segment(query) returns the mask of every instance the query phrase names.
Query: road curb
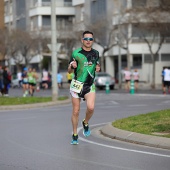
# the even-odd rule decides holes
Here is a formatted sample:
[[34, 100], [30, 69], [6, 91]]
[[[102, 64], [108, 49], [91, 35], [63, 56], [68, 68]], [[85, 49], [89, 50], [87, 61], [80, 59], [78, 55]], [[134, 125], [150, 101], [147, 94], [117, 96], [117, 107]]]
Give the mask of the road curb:
[[170, 138], [161, 137], [149, 135], [146, 135], [133, 132], [123, 130], [113, 127], [111, 123], [109, 123], [101, 128], [101, 134], [103, 134], [103, 135], [113, 139], [117, 139], [123, 141], [133, 143], [144, 145], [159, 148], [166, 149], [170, 150]]
[[11, 110], [26, 109], [39, 108], [52, 106], [57, 105], [69, 104], [71, 101], [72, 100], [69, 99], [60, 101], [52, 102], [48, 102], [40, 103], [28, 104], [18, 105], [14, 105], [0, 106], [0, 110]]

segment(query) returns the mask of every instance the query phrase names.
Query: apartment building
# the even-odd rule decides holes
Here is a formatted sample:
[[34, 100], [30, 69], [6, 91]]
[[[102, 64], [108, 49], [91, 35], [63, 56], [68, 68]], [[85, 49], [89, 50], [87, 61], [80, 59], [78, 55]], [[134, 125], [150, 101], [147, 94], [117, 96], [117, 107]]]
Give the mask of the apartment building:
[[[5, 27], [4, 20], [4, 0], [0, 0], [0, 29], [3, 29]], [[0, 55], [0, 65], [3, 64], [4, 60], [4, 57], [1, 53]]]
[[[15, 29], [17, 28], [28, 31], [34, 36], [42, 36], [48, 38], [52, 37], [51, 36], [51, 0], [4, 0], [5, 2], [5, 25], [10, 29]], [[74, 19], [75, 13], [74, 7], [72, 7], [72, 0], [56, 0], [56, 15], [57, 37], [57, 41], [61, 43], [62, 43], [62, 53], [58, 54], [59, 61], [68, 57], [67, 50], [65, 43], [70, 36], [70, 35], [72, 31], [72, 23]], [[51, 59], [51, 54], [49, 53], [45, 53], [41, 56], [39, 55], [34, 57], [31, 61], [31, 63], [35, 63], [38, 65], [44, 57], [48, 57], [49, 61], [49, 65], [50, 65]]]
[[[149, 20], [146, 12], [150, 9], [157, 11], [158, 10], [160, 12], [155, 12], [155, 16], [159, 15], [160, 21], [156, 21], [158, 25], [165, 24], [170, 25], [169, 10], [162, 10], [169, 7], [170, 5], [169, 1], [161, 0], [118, 0], [91, 0], [87, 1], [83, 0], [73, 0], [73, 5], [76, 11], [75, 23], [78, 25], [79, 31], [84, 30], [82, 29], [87, 28], [85, 18], [89, 14], [89, 19], [92, 25], [96, 20], [101, 20], [104, 22], [103, 15], [107, 19], [108, 17], [110, 21], [107, 25], [109, 28], [111, 24], [114, 30], [113, 42], [119, 41], [120, 39], [124, 39], [122, 43], [121, 48], [118, 45], [113, 47], [106, 53], [104, 57], [106, 72], [110, 73], [113, 76], [118, 78], [118, 64], [121, 55], [121, 69], [124, 70], [124, 68], [128, 66], [131, 70], [137, 69], [140, 73], [140, 80], [151, 84], [153, 79], [153, 65], [151, 61], [151, 53], [148, 45], [144, 39], [140, 34], [142, 30], [147, 34], [147, 38], [149, 42], [153, 41], [151, 48], [153, 52], [157, 52], [161, 35], [158, 33], [156, 37], [154, 34], [154, 29], [150, 27], [144, 29], [144, 25], [153, 24], [153, 21]], [[168, 48], [170, 45], [170, 35], [167, 34], [160, 48], [157, 56], [155, 60], [155, 85], [161, 84], [161, 72], [164, 66], [170, 66], [170, 48]], [[105, 41], [109, 38], [107, 33], [104, 30], [102, 36], [105, 36], [100, 44]], [[140, 22], [140, 27], [136, 28], [136, 25], [139, 24], [135, 19], [136, 13]], [[123, 30], [126, 37], [122, 38], [120, 34]], [[96, 46], [98, 50], [102, 52], [101, 47]], [[114, 38], [116, 34], [117, 39]], [[112, 19], [109, 17], [112, 16]], [[169, 29], [169, 27], [166, 28]]]
[[0, 0], [0, 29], [4, 28], [5, 24], [4, 26], [4, 0]]

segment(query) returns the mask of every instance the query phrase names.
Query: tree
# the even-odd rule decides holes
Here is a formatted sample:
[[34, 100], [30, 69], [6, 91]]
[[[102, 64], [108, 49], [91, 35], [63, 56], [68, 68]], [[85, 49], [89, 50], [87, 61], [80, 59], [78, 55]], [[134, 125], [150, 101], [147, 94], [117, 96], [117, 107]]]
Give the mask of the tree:
[[158, 54], [166, 38], [166, 37], [170, 36], [169, 29], [170, 29], [170, 25], [167, 21], [168, 18], [170, 13], [170, 8], [168, 8], [164, 6], [162, 6], [157, 7], [152, 7], [141, 9], [141, 8], [136, 9], [134, 8], [129, 11], [131, 15], [131, 19], [133, 26], [133, 30], [135, 30], [137, 35], [146, 43], [150, 52], [151, 58], [151, 62], [153, 66], [152, 75], [152, 80], [151, 87], [154, 88], [155, 88], [155, 63], [158, 56]]
[[9, 33], [7, 29], [1, 29], [0, 32], [1, 32], [0, 37], [0, 53], [2, 57], [2, 60], [7, 60], [8, 62], [9, 59], [8, 54], [10, 53], [9, 48], [10, 50], [9, 46], [10, 48], [10, 38]]
[[10, 55], [14, 60], [16, 64], [20, 64], [24, 62], [27, 67], [31, 60], [35, 55], [40, 53], [40, 39], [36, 37], [35, 38], [31, 37], [31, 35], [27, 32], [20, 30], [12, 30], [10, 34]]
[[94, 41], [98, 44], [103, 48], [103, 50], [101, 58], [101, 70], [104, 71], [105, 71], [104, 61], [104, 57], [106, 53], [107, 52], [113, 47], [117, 45], [117, 43], [115, 39], [116, 35], [116, 30], [119, 28], [112, 26], [112, 22], [111, 24], [110, 19], [112, 15], [111, 14], [108, 16], [103, 16], [95, 20], [92, 24], [89, 22], [90, 20], [89, 16], [85, 16], [85, 27], [93, 32], [94, 32], [95, 36], [94, 35], [95, 39]]

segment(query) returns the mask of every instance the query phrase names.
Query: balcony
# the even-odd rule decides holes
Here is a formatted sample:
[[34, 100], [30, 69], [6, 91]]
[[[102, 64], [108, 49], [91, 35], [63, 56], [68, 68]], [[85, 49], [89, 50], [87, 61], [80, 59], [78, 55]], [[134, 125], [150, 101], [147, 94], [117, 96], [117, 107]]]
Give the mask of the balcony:
[[[57, 4], [56, 5], [57, 7], [61, 7], [59, 6], [66, 7], [71, 7], [72, 5], [72, 3], [70, 2], [63, 2], [65, 3]], [[51, 2], [42, 2], [42, 5], [40, 6], [51, 6]]]

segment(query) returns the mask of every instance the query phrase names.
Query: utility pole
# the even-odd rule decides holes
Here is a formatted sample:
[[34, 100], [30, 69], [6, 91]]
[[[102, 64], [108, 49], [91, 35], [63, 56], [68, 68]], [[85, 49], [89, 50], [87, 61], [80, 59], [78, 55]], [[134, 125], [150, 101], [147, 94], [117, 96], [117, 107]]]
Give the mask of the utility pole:
[[118, 61], [118, 67], [119, 79], [119, 83], [118, 83], [119, 85], [119, 89], [123, 88], [122, 87], [122, 67], [121, 69], [122, 65], [121, 59], [122, 61], [121, 57], [122, 59], [121, 54], [121, 50], [120, 45], [118, 46], [119, 50]]
[[55, 101], [56, 101], [58, 97], [58, 93], [57, 78], [56, 78], [58, 70], [57, 53], [56, 46], [57, 48], [57, 36], [56, 38], [57, 33], [55, 32], [57, 32], [56, 25], [56, 0], [51, 0], [51, 38], [52, 56], [51, 60], [52, 70], [52, 100]]
[[[118, 40], [119, 38], [118, 43], [119, 41], [118, 48], [119, 48], [118, 51], [119, 52], [118, 59], [118, 71], [119, 75], [118, 73], [119, 77], [118, 75], [119, 78], [118, 85], [119, 85], [119, 89], [123, 88], [122, 87], [122, 62], [121, 51], [120, 42], [121, 44], [120, 39], [120, 30], [121, 32], [120, 27], [120, 14], [119, 12], [118, 18]], [[119, 10], [120, 12], [120, 3], [119, 5]]]

